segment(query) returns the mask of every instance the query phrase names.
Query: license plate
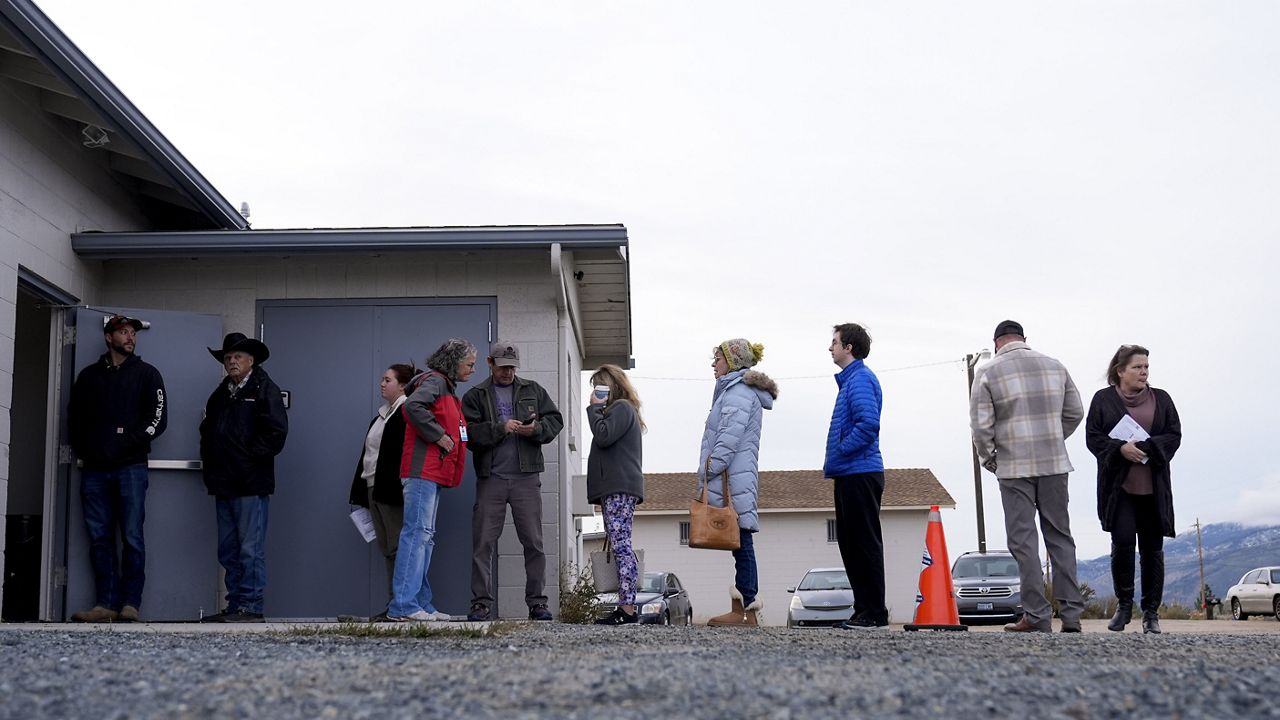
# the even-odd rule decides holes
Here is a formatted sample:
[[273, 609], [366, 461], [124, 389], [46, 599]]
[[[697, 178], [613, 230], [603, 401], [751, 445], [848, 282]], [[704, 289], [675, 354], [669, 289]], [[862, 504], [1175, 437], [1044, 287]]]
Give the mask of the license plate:
[[993, 610], [993, 602], [978, 602], [976, 609], [979, 611], [989, 611]]

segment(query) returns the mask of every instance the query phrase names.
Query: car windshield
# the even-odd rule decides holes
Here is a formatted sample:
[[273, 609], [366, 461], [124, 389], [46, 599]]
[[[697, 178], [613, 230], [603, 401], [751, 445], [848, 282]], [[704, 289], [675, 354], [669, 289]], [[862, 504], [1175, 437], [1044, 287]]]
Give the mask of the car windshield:
[[953, 577], [958, 578], [987, 577], [997, 576], [1008, 577], [1018, 577], [1018, 570], [1016, 561], [1011, 556], [965, 556], [957, 559], [952, 572]]
[[846, 571], [823, 571], [821, 572], [810, 572], [805, 575], [797, 589], [801, 590], [847, 590], [851, 588]]
[[663, 593], [662, 577], [662, 573], [645, 573], [638, 589], [639, 592], [654, 593]]

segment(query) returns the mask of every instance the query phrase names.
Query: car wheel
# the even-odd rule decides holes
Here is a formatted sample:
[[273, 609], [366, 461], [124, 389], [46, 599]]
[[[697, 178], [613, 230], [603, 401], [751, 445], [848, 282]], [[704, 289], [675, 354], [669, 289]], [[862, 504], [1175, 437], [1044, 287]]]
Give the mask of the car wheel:
[[661, 624], [665, 626], [671, 625], [670, 615], [669, 611], [664, 611], [661, 618]]
[[1233, 619], [1238, 620], [1245, 620], [1249, 617], [1247, 613], [1243, 612], [1238, 598], [1232, 598], [1231, 603], [1231, 608]]
[[1273, 613], [1277, 621], [1280, 621], [1280, 595], [1273, 598]]

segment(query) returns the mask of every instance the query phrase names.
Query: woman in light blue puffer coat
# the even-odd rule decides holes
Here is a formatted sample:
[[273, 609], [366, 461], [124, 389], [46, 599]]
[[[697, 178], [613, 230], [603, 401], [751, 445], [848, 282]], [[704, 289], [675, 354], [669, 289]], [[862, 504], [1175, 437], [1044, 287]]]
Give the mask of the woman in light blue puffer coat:
[[762, 603], [757, 597], [759, 584], [752, 535], [759, 530], [757, 507], [758, 487], [758, 458], [763, 410], [771, 409], [778, 394], [777, 384], [764, 373], [749, 369], [763, 358], [763, 346], [738, 337], [721, 343], [713, 352], [713, 368], [716, 379], [711, 408], [704, 428], [698, 473], [700, 484], [707, 483], [709, 502], [714, 506], [724, 506], [722, 472], [728, 470], [729, 490], [739, 520], [741, 547], [733, 552], [735, 563], [735, 586], [731, 591], [731, 611], [708, 620], [708, 625], [729, 626], [756, 626]]

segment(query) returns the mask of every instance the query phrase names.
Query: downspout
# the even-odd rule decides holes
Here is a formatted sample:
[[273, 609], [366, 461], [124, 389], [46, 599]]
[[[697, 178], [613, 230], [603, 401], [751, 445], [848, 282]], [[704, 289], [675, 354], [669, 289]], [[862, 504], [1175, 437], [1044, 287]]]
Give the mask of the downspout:
[[[570, 396], [569, 385], [574, 379], [570, 377], [572, 365], [568, 360], [567, 352], [570, 345], [568, 334], [570, 330], [568, 297], [563, 263], [561, 243], [552, 243], [550, 250], [551, 270], [557, 286], [556, 298], [557, 312], [557, 364], [564, 363], [562, 374], [557, 368], [558, 384], [557, 405], [566, 417], [577, 410], [569, 408]], [[575, 544], [570, 481], [570, 467], [569, 433], [562, 431], [557, 439], [558, 455], [558, 502], [559, 550], [560, 566], [556, 569], [558, 579], [565, 564], [571, 561], [576, 563], [578, 559], [573, 552]]]

